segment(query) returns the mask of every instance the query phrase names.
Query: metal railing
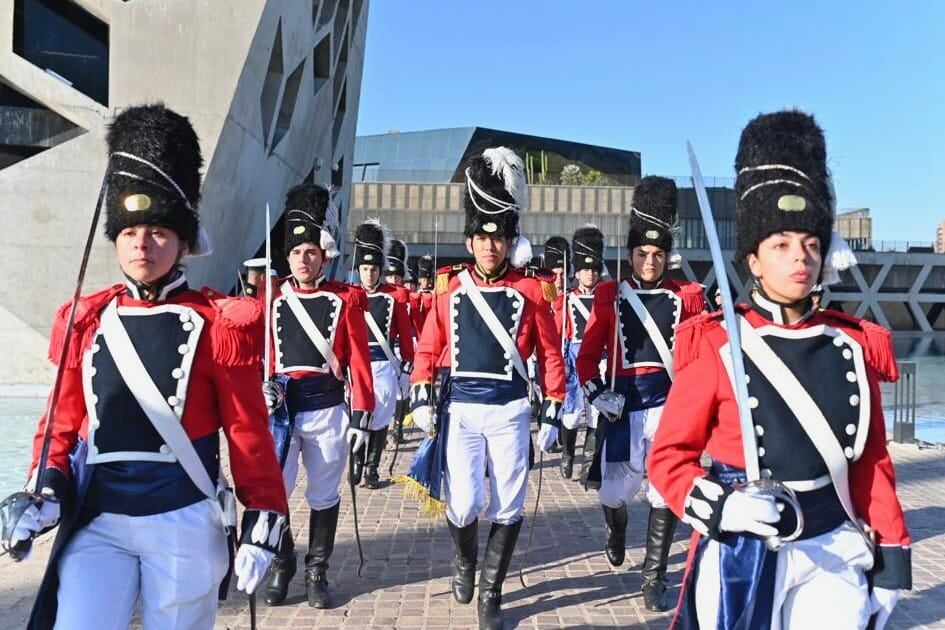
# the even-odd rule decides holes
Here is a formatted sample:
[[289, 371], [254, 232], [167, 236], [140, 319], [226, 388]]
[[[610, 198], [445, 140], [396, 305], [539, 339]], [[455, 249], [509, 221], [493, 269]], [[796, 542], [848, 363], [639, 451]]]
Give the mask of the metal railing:
[[934, 243], [931, 241], [909, 241], [887, 240], [865, 239], [858, 239], [866, 242], [851, 245], [854, 249], [862, 251], [891, 252], [920, 253], [934, 253]]
[[898, 361], [900, 376], [899, 380], [895, 383], [894, 394], [893, 419], [893, 441], [899, 443], [915, 443], [916, 393], [916, 380], [917, 366], [916, 362], [906, 361]]

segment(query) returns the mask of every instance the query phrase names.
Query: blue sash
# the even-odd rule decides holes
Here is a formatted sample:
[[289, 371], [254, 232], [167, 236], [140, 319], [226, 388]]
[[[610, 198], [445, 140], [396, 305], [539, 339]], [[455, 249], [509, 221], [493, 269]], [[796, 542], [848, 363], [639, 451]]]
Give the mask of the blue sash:
[[416, 453], [406, 476], [396, 479], [400, 483], [404, 483], [406, 494], [420, 503], [422, 512], [430, 516], [437, 516], [445, 512], [445, 502], [441, 499], [443, 478], [446, 464], [446, 446], [449, 427], [449, 415], [448, 410], [452, 380], [448, 372], [444, 372], [441, 377], [441, 382], [435, 407], [436, 433], [433, 437], [425, 436]]

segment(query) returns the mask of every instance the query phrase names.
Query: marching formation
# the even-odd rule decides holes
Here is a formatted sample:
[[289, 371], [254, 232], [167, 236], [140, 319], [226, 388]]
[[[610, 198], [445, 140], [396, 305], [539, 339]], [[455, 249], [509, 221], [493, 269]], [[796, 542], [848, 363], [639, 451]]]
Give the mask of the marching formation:
[[[257, 590], [269, 606], [283, 605], [299, 563], [287, 507], [303, 465], [310, 526], [303, 559], [307, 605], [330, 609], [329, 570], [345, 483], [350, 489], [358, 549], [357, 492], [404, 491], [434, 518], [443, 519], [452, 542], [451, 592], [457, 602], [476, 605], [480, 628], [503, 628], [502, 592], [526, 516], [527, 479], [547, 454], [560, 452], [560, 475], [597, 494], [606, 530], [601, 552], [615, 571], [625, 563], [628, 528], [646, 531], [641, 600], [649, 611], [674, 610], [675, 628], [883, 628], [911, 578], [910, 542], [886, 445], [879, 383], [899, 377], [888, 330], [819, 305], [819, 295], [856, 259], [832, 228], [836, 212], [824, 137], [813, 117], [797, 110], [760, 115], [743, 129], [736, 158], [737, 262], [746, 265], [753, 282], [746, 303], [734, 304], [694, 154], [690, 158], [719, 286], [710, 307], [704, 286], [684, 279], [675, 245], [678, 193], [672, 179], [644, 176], [611, 235], [590, 224], [547, 240], [537, 260], [523, 229], [529, 198], [522, 159], [507, 147], [488, 148], [464, 165], [465, 261], [437, 261], [436, 251], [411, 259], [408, 245], [375, 219], [354, 226], [349, 250], [332, 190], [315, 184], [298, 184], [284, 194], [282, 252], [272, 252], [267, 221], [266, 255], [246, 261], [237, 298], [186, 283], [186, 257], [210, 254], [210, 241], [199, 220], [201, 150], [190, 121], [160, 104], [124, 109], [108, 130], [108, 163], [87, 249], [101, 213], [125, 283], [83, 294], [84, 261], [73, 299], [57, 312], [50, 336], [50, 360], [58, 367], [46, 414], [39, 420], [25, 489], [0, 502], [4, 550], [16, 561], [27, 561], [34, 538], [55, 529], [55, 543], [30, 617], [29, 628], [124, 628], [139, 607], [144, 628], [211, 628], [231, 578], [254, 606]], [[680, 522], [693, 533], [679, 601], [667, 598], [667, 561]], [[424, 435], [405, 474], [386, 483], [411, 424]], [[629, 523], [629, 504], [643, 488], [650, 512], [646, 523]], [[479, 553], [479, 519], [489, 522], [485, 550]], [[221, 438], [226, 441], [232, 487], [220, 459]], [[290, 274], [278, 278], [271, 268], [281, 258]], [[330, 278], [339, 269], [350, 272], [349, 283]], [[610, 263], [605, 254], [607, 241], [618, 245]], [[385, 450], [391, 451], [390, 468], [380, 467]]]

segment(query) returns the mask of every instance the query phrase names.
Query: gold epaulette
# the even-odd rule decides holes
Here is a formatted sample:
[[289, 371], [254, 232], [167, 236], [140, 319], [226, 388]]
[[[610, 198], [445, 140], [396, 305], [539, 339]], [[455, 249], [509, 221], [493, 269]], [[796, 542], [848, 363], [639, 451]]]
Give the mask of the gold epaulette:
[[447, 293], [450, 279], [454, 274], [462, 270], [465, 266], [462, 264], [455, 264], [448, 267], [441, 267], [438, 271], [435, 286], [435, 294], [442, 294]]
[[556, 299], [558, 294], [556, 286], [553, 282], [549, 282], [542, 280], [541, 282], [542, 292], [544, 299], [549, 302], [553, 303]]

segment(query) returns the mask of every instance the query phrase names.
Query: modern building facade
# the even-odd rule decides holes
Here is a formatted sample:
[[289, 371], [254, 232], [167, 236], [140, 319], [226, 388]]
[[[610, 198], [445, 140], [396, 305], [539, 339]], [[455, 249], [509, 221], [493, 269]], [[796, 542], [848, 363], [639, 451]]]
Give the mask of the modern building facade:
[[480, 127], [464, 127], [408, 132], [391, 131], [386, 134], [359, 136], [355, 140], [353, 181], [438, 183], [463, 181], [463, 166], [469, 158], [490, 147], [505, 146], [519, 154], [526, 163], [529, 183], [539, 185], [576, 183], [576, 179], [607, 185], [633, 186], [639, 181], [641, 174], [640, 152], [631, 151]]
[[[45, 338], [56, 306], [69, 298], [106, 164], [105, 127], [115, 112], [129, 105], [160, 101], [190, 118], [200, 139], [205, 162], [200, 217], [217, 246], [214, 255], [187, 261], [190, 281], [227, 290], [234, 284], [241, 260], [255, 253], [264, 239], [265, 207], [269, 202], [274, 222], [279, 218], [286, 188], [305, 180], [334, 186], [346, 220], [368, 14], [368, 0], [241, 0], [237, 3], [208, 0], [0, 0], [0, 203], [6, 222], [0, 236], [0, 268], [24, 281], [0, 285], [0, 345], [17, 349], [0, 362], [0, 383], [47, 381]], [[98, 226], [86, 282], [94, 289], [121, 279], [111, 249]]]

